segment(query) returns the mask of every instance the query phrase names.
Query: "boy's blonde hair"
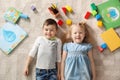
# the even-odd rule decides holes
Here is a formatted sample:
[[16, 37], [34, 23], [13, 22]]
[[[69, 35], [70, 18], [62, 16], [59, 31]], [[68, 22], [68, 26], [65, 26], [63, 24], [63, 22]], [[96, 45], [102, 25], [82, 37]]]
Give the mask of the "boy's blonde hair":
[[83, 41], [84, 43], [88, 43], [89, 41], [89, 33], [87, 28], [85, 27], [87, 27], [86, 23], [82, 22], [81, 22], [77, 24], [72, 24], [67, 34], [66, 38], [66, 42], [71, 42], [72, 40], [71, 35], [71, 31], [74, 26], [77, 26], [81, 28], [85, 31], [85, 36]]

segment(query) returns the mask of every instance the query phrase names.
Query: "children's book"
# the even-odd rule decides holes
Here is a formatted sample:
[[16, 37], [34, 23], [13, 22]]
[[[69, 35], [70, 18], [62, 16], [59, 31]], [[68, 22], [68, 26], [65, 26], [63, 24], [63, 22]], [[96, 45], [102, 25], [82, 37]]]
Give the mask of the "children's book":
[[120, 27], [120, 1], [118, 0], [108, 0], [108, 1], [101, 4], [97, 6], [98, 10], [98, 13], [102, 16], [102, 20], [105, 27], [107, 29], [113, 28]]
[[19, 18], [21, 13], [14, 8], [12, 7], [8, 8], [9, 9], [5, 12], [4, 16], [5, 20], [10, 21], [8, 22], [16, 23]]
[[25, 39], [26, 36], [27, 38], [27, 34], [19, 25], [8, 22], [1, 27], [0, 28], [0, 48], [4, 53], [9, 54], [13, 51], [16, 46], [18, 46], [19, 43]]

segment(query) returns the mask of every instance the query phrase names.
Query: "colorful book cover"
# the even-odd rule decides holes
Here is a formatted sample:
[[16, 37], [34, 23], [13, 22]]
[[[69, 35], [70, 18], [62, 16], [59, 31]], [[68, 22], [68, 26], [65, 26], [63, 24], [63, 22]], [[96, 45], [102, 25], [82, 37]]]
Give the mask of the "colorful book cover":
[[0, 48], [4, 53], [9, 54], [10, 54], [19, 43], [25, 39], [26, 36], [27, 38], [27, 34], [19, 25], [8, 22], [6, 24], [1, 27], [0, 28]]
[[16, 23], [20, 16], [20, 12], [15, 9], [16, 8], [10, 7], [6, 12], [4, 15], [5, 20], [10, 21], [8, 22]]
[[118, 0], [108, 0], [108, 1], [101, 4], [97, 6], [98, 10], [98, 13], [102, 16], [102, 20], [105, 27], [107, 29], [113, 28], [120, 27], [120, 1]]

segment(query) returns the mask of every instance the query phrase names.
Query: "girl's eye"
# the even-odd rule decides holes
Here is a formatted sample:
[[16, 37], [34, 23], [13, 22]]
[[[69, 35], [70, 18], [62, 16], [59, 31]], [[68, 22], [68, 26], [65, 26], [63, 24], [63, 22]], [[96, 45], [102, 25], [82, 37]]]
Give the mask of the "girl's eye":
[[48, 31], [48, 29], [45, 29], [45, 31]]
[[76, 32], [73, 34], [78, 34]]

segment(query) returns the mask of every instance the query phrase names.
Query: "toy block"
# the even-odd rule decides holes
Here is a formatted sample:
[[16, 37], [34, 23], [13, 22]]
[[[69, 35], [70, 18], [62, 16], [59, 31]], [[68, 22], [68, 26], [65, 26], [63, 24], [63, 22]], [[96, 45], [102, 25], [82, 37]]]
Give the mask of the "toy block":
[[91, 5], [91, 9], [93, 10], [97, 10], [97, 8], [95, 4], [93, 2]]
[[31, 8], [34, 12], [36, 9], [36, 7], [32, 5]]
[[48, 8], [48, 9], [52, 15], [55, 15], [53, 16], [58, 17], [60, 14], [57, 8], [53, 3], [52, 6]]
[[97, 20], [101, 19], [101, 15], [99, 14], [97, 14], [96, 17]]
[[105, 50], [99, 46], [98, 45], [98, 49], [101, 53], [102, 52]]
[[62, 7], [62, 11], [64, 12], [65, 15], [67, 13], [67, 9], [64, 7]]
[[62, 26], [63, 25], [63, 21], [62, 20], [58, 20], [58, 22], [57, 22], [59, 26]]
[[68, 5], [66, 5], [65, 8], [66, 8], [68, 12], [73, 12], [72, 8]]
[[21, 13], [20, 16], [21, 18], [28, 19], [28, 16], [25, 14]]
[[87, 11], [87, 12], [84, 17], [86, 19], [88, 19], [91, 15], [91, 13]]
[[97, 25], [98, 27], [102, 27], [103, 25], [102, 21], [98, 20], [100, 21], [97, 21]]
[[106, 49], [107, 48], [107, 44], [105, 43], [104, 42], [101, 46], [101, 48]]
[[71, 19], [67, 19], [66, 22], [66, 24], [70, 26], [72, 24], [72, 20]]
[[107, 45], [111, 52], [112, 51], [113, 51], [120, 47], [120, 38], [119, 37], [113, 28], [111, 28], [101, 34], [101, 36], [104, 41]]
[[56, 9], [58, 7], [54, 4], [50, 4], [52, 5], [52, 8]]
[[95, 10], [92, 10], [92, 14], [94, 17], [97, 13]]

